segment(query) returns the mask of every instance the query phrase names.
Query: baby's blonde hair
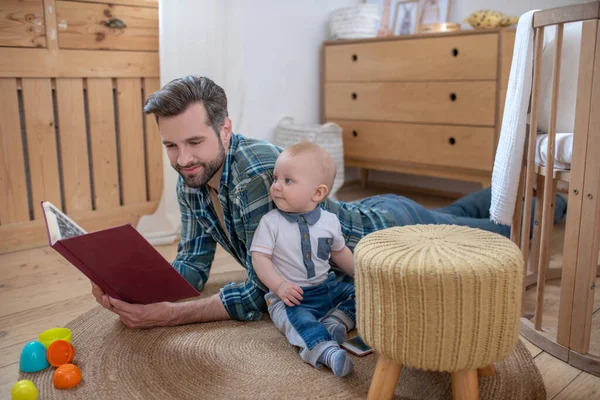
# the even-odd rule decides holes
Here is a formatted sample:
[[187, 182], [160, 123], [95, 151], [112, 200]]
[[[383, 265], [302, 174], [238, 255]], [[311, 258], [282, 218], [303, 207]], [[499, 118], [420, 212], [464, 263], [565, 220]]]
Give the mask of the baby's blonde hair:
[[304, 141], [285, 148], [282, 154], [286, 154], [290, 156], [295, 156], [303, 154], [308, 154], [312, 156], [316, 164], [320, 167], [322, 183], [327, 186], [329, 193], [331, 192], [336, 174], [336, 165], [329, 152], [319, 145], [306, 141]]

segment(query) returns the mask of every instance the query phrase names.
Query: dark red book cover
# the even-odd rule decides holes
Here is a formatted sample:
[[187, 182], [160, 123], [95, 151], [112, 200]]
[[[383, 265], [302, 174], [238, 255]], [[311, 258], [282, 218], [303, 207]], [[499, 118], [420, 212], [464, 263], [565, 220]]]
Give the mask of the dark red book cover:
[[177, 272], [167, 260], [130, 224], [56, 240], [51, 246], [77, 268], [108, 295], [114, 298], [135, 304], [148, 304], [165, 301], [175, 301], [200, 296], [199, 292]]

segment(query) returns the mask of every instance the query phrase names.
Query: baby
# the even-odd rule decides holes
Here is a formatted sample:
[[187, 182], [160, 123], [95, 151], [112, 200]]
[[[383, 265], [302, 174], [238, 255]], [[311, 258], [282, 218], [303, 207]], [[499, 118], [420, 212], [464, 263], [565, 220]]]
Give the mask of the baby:
[[327, 151], [319, 146], [308, 142], [303, 142], [286, 148], [276, 161], [270, 193], [277, 208], [264, 215], [254, 235], [251, 248], [253, 266], [259, 278], [270, 290], [265, 297], [271, 318], [280, 331], [285, 334], [290, 343], [300, 348], [300, 356], [306, 362], [316, 367], [327, 365], [336, 376], [346, 376], [352, 372], [354, 362], [340, 346], [346, 338], [347, 332], [355, 327], [355, 295], [353, 283], [339, 282], [330, 268], [329, 258], [350, 277], [354, 274], [353, 254], [346, 245], [337, 216], [318, 206], [326, 199], [332, 187], [336, 172], [335, 163]]

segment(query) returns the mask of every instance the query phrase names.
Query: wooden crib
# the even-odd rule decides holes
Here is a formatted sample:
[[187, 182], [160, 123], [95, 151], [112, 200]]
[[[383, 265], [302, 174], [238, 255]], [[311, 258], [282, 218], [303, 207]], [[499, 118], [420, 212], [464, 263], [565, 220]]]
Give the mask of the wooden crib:
[[[533, 82], [531, 99], [529, 128], [518, 197], [513, 220], [512, 240], [520, 246], [527, 264], [523, 299], [535, 297], [534, 310], [524, 310], [521, 320], [521, 333], [534, 344], [558, 358], [578, 368], [600, 376], [600, 357], [590, 352], [590, 343], [600, 343], [600, 316], [593, 314], [600, 308], [600, 304], [594, 304], [600, 237], [600, 159], [595, 152], [600, 146], [600, 59], [599, 0], [587, 3], [540, 11], [534, 15], [533, 26], [535, 33]], [[582, 21], [581, 45], [571, 170], [554, 169], [557, 113], [564, 23]], [[542, 49], [545, 28], [556, 24], [556, 46], [553, 60], [549, 128], [547, 144], [547, 160], [545, 166], [535, 165], [535, 149], [540, 103], [540, 84]], [[562, 267], [549, 268], [553, 229], [554, 204], [559, 180], [568, 186], [568, 209], [565, 229]], [[560, 279], [560, 295], [558, 304], [550, 304], [546, 291], [546, 281]], [[534, 192], [538, 200], [534, 218], [533, 237], [530, 241], [530, 222]], [[543, 320], [545, 311], [550, 322]]]

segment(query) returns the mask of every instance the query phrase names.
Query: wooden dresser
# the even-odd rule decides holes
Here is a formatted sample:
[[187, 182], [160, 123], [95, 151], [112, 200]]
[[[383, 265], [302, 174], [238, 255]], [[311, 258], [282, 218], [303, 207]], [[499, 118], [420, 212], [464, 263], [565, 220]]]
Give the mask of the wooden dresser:
[[366, 184], [368, 170], [382, 170], [479, 182], [484, 186], [489, 186], [512, 58], [515, 30], [487, 30], [437, 34], [429, 34], [346, 41], [326, 41], [323, 46], [322, 107], [322, 120], [337, 122], [343, 128], [345, 165], [363, 168], [362, 180]]

